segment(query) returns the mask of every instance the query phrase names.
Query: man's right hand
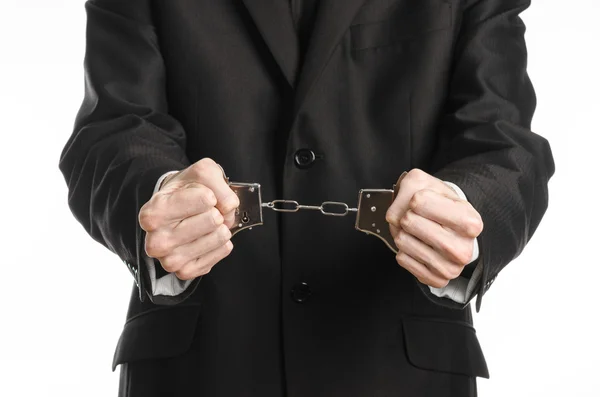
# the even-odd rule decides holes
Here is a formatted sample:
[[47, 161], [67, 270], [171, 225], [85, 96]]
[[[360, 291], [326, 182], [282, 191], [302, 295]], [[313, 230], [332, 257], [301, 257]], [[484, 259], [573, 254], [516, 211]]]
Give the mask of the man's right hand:
[[234, 225], [235, 210], [240, 204], [237, 196], [224, 179], [222, 168], [210, 158], [204, 158], [185, 169], [167, 177], [158, 191], [141, 208], [139, 214], [139, 222], [142, 229], [146, 231], [145, 250], [148, 256], [158, 259], [165, 270], [176, 275], [179, 279], [190, 280], [208, 273], [219, 261], [228, 256], [233, 247], [230, 229]]

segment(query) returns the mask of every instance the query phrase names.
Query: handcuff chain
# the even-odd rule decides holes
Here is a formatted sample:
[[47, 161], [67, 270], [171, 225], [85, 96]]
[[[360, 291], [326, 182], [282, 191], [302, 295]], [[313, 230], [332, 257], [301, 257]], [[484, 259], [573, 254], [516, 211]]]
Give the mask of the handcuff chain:
[[[319, 210], [323, 215], [330, 216], [346, 216], [350, 212], [358, 212], [358, 209], [349, 207], [346, 203], [341, 202], [327, 201], [323, 202], [320, 206], [302, 205], [294, 200], [277, 199], [266, 203], [261, 203], [261, 206], [277, 212], [297, 212], [300, 210]], [[324, 208], [327, 206], [342, 207], [343, 212], [328, 211]], [[220, 168], [227, 184], [230, 184], [229, 178], [227, 177], [223, 168], [220, 164], [217, 164]], [[277, 207], [279, 204], [284, 205], [289, 204], [293, 205], [293, 208]]]
[[[266, 203], [261, 203], [262, 207], [268, 208], [278, 212], [297, 212], [300, 210], [313, 210], [320, 211], [323, 215], [330, 216], [346, 216], [350, 212], [358, 212], [358, 208], [350, 208], [347, 204], [342, 202], [326, 201], [319, 206], [303, 205], [294, 200], [277, 199]], [[329, 210], [326, 209], [327, 206], [340, 207], [341, 211]], [[291, 205], [291, 207], [286, 208], [285, 205]]]

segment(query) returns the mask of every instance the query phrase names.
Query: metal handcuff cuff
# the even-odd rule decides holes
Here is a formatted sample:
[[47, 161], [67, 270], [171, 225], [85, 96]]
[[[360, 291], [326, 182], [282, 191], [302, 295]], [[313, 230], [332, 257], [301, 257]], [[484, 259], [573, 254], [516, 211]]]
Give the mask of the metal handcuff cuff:
[[394, 253], [398, 252], [385, 217], [388, 209], [397, 195], [401, 181], [408, 172], [403, 172], [392, 189], [361, 189], [358, 193], [358, 204], [356, 208], [349, 207], [345, 202], [326, 201], [319, 205], [303, 205], [294, 200], [279, 199], [267, 202], [262, 202], [260, 183], [247, 183], [231, 182], [221, 167], [225, 179], [229, 186], [238, 196], [240, 204], [235, 213], [235, 223], [231, 230], [232, 236], [241, 231], [263, 224], [263, 208], [270, 209], [277, 212], [286, 213], [298, 212], [300, 210], [311, 210], [318, 211], [327, 216], [346, 216], [350, 213], [356, 213], [355, 229], [377, 237], [383, 241]]

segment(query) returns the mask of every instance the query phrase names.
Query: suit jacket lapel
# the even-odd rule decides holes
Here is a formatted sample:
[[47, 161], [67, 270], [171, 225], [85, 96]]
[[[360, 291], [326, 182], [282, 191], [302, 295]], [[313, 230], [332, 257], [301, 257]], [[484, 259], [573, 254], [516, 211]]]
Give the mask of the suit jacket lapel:
[[[313, 31], [299, 78], [295, 99], [294, 110], [294, 114], [296, 114], [308, 97], [313, 87], [327, 63], [331, 55], [359, 9], [366, 0], [320, 0], [320, 3]], [[286, 0], [277, 0], [283, 3]]]
[[299, 58], [299, 46], [297, 34], [294, 27], [289, 0], [243, 0], [244, 3], [275, 59], [292, 88], [295, 84]]

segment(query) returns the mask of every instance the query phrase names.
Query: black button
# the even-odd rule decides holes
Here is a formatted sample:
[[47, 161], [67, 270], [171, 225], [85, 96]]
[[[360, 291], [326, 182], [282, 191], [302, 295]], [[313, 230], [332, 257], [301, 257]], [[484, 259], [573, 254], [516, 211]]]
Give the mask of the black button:
[[302, 303], [306, 302], [309, 298], [311, 294], [311, 292], [310, 288], [307, 283], [303, 282], [297, 284], [292, 288], [291, 292], [291, 296], [294, 301], [298, 303]]
[[294, 159], [295, 163], [297, 167], [302, 168], [307, 168], [311, 167], [317, 157], [313, 151], [309, 149], [303, 148], [295, 152]]

